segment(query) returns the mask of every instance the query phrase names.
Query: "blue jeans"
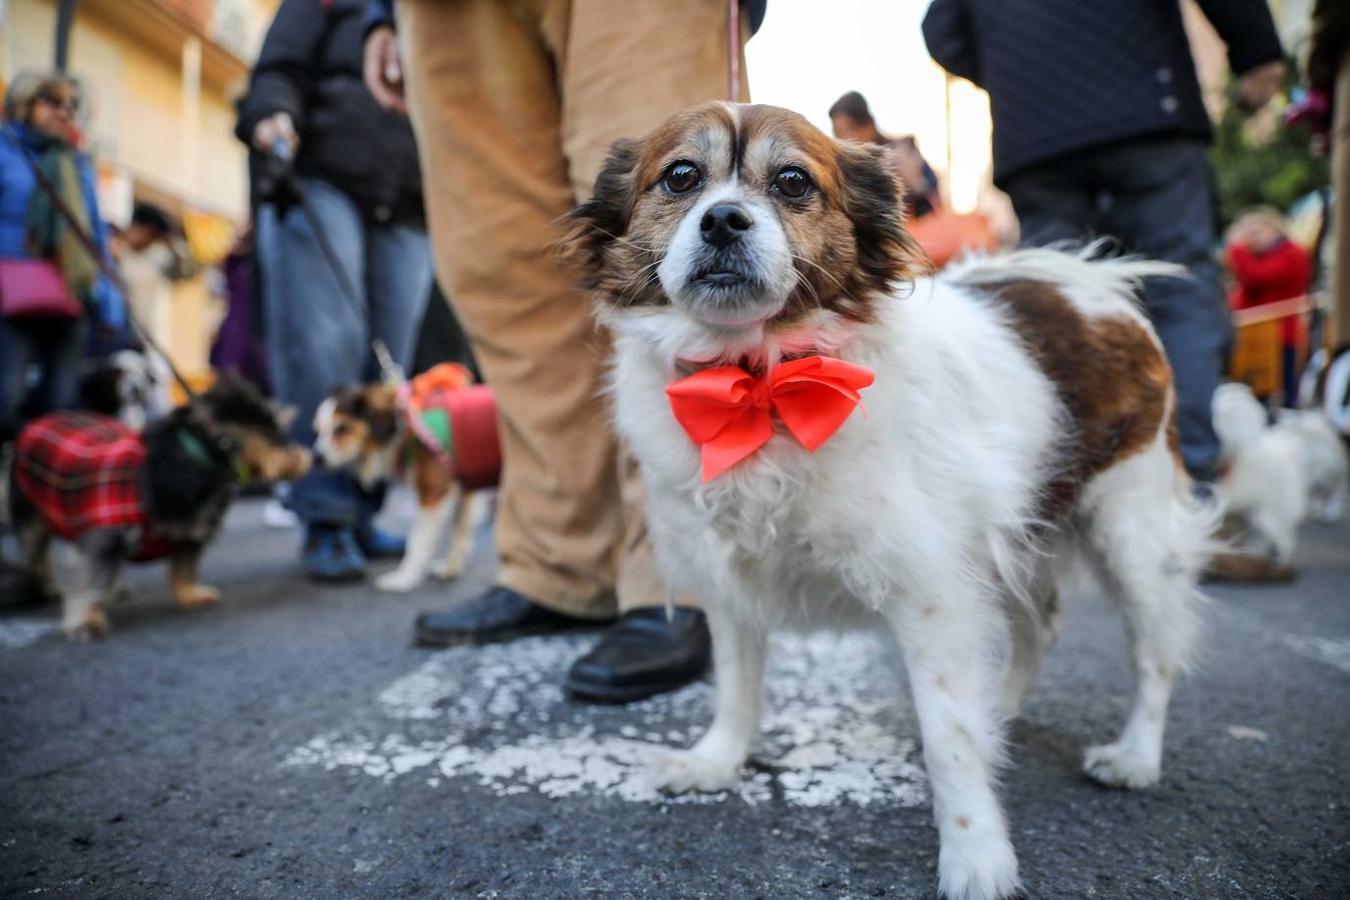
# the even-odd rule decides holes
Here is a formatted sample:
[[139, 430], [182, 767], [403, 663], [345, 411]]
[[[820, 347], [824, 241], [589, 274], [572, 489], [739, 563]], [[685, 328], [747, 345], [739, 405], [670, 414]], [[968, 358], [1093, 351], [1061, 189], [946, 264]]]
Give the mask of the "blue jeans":
[[[78, 400], [81, 369], [89, 328], [88, 316], [77, 320], [34, 322], [0, 319], [0, 443], [15, 437], [22, 426], [22, 418], [26, 410], [38, 415], [75, 406]], [[28, 399], [29, 375], [35, 365], [38, 371], [38, 381], [30, 404], [24, 403]]]
[[1164, 347], [1174, 374], [1183, 464], [1196, 480], [1213, 481], [1220, 449], [1212, 421], [1212, 397], [1221, 380], [1233, 333], [1215, 258], [1214, 195], [1205, 144], [1195, 139], [1154, 137], [1075, 152], [1006, 179], [1005, 187], [1020, 221], [1024, 244], [1037, 245], [1107, 236], [1117, 239], [1125, 252], [1182, 264], [1191, 277], [1148, 279], [1142, 294], [1143, 305]]
[[[318, 179], [305, 179], [301, 187], [349, 278], [361, 294], [361, 310], [354, 309], [315, 237], [304, 211], [298, 204], [281, 216], [270, 204], [259, 211], [257, 245], [262, 274], [263, 302], [272, 380], [276, 397], [298, 409], [290, 436], [306, 446], [314, 441], [312, 418], [319, 403], [334, 387], [370, 381], [378, 377], [378, 366], [369, 345], [374, 337], [383, 340], [395, 361], [407, 367], [431, 287], [430, 251], [425, 229], [368, 222], [345, 193]], [[305, 523], [351, 527], [373, 514], [382, 498], [365, 494], [351, 475], [317, 468], [293, 486], [288, 503]]]

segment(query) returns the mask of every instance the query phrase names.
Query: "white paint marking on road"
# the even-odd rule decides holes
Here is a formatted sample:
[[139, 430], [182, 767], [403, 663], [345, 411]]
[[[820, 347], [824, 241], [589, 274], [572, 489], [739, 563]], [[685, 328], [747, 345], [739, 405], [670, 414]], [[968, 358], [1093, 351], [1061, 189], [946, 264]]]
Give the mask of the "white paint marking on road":
[[[553, 637], [441, 652], [381, 692], [371, 716], [342, 730], [316, 737], [287, 755], [285, 765], [355, 770], [388, 783], [414, 772], [429, 785], [441, 778], [470, 777], [502, 797], [533, 790], [553, 799], [594, 793], [632, 802], [712, 802], [726, 795], [666, 797], [657, 790], [651, 773], [653, 759], [673, 746], [688, 746], [702, 729], [689, 730], [689, 721], [708, 721], [712, 689], [704, 683], [614, 711], [567, 704], [558, 685], [561, 675], [585, 645], [575, 637]], [[904, 737], [905, 698], [900, 677], [877, 679], [879, 644], [871, 635], [778, 639], [771, 657], [764, 731], [754, 757], [768, 765], [752, 766], [737, 794], [752, 805], [778, 796], [800, 806], [884, 803], [915, 807], [927, 801], [926, 785], [914, 739]], [[602, 723], [619, 715], [627, 720], [617, 727]]]
[[59, 631], [59, 620], [0, 619], [0, 649], [17, 649], [29, 646], [48, 636]]
[[1284, 639], [1285, 644], [1295, 652], [1307, 658], [1319, 661], [1335, 667], [1350, 675], [1350, 640], [1328, 638], [1317, 636], [1309, 636], [1287, 635]]
[[1268, 733], [1261, 729], [1248, 726], [1238, 725], [1229, 725], [1226, 730], [1229, 736], [1237, 740], [1251, 740], [1260, 742], [1264, 742], [1268, 741]]

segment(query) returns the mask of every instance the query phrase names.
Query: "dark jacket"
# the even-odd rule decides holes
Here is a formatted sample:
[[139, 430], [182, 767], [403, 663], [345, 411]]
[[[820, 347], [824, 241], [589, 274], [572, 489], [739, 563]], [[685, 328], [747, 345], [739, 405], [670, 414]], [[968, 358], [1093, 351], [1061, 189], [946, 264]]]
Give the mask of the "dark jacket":
[[413, 132], [406, 117], [382, 110], [362, 82], [362, 60], [364, 0], [283, 0], [264, 42], [252, 74], [249, 90], [241, 105], [236, 135], [248, 144], [257, 123], [280, 110], [291, 114], [301, 141], [295, 167], [301, 175], [319, 177], [347, 193], [367, 216], [378, 223], [423, 224], [424, 220], [417, 153]]
[[[1213, 135], [1201, 94], [1178, 0], [934, 0], [922, 22], [930, 55], [951, 74], [973, 81], [989, 93], [993, 123], [994, 180], [998, 184], [1017, 171], [1074, 151], [1103, 144], [1158, 135], [1189, 136], [1208, 141]], [[1199, 0], [1199, 5], [1227, 45], [1230, 66], [1237, 75], [1282, 57], [1281, 45], [1266, 0]]]
[[1313, 86], [1324, 87], [1333, 84], [1342, 61], [1350, 50], [1350, 4], [1343, 0], [1317, 0], [1312, 12], [1312, 28], [1307, 68], [1309, 80]]

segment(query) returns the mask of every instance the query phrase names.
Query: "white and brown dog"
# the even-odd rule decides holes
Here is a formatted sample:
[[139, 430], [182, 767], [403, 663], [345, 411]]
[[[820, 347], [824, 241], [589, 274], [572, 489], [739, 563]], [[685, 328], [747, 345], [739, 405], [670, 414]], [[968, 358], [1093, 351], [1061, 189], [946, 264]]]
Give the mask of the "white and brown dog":
[[1052, 636], [1057, 579], [1069, 558], [1086, 558], [1125, 616], [1136, 685], [1133, 707], [1119, 739], [1087, 750], [1084, 769], [1103, 785], [1138, 788], [1158, 781], [1168, 697], [1198, 638], [1201, 598], [1194, 586], [1209, 546], [1213, 515], [1196, 502], [1178, 456], [1172, 376], [1157, 338], [1133, 301], [1140, 278], [1176, 274], [1173, 266], [1034, 250], [964, 262], [931, 279], [902, 221], [900, 187], [881, 149], [833, 141], [794, 113], [772, 107], [710, 103], [684, 111], [641, 140], [616, 143], [596, 183], [593, 199], [573, 211], [570, 240], [616, 339], [613, 393], [618, 426], [641, 462], [656, 553], [673, 588], [703, 597], [714, 639], [717, 692], [713, 726], [693, 748], [667, 757], [659, 777], [669, 790], [719, 791], [737, 784], [759, 722], [767, 634], [778, 626], [814, 629], [877, 621], [894, 633], [908, 669], [941, 840], [940, 891], [952, 898], [1005, 898], [1019, 890], [1018, 866], [995, 788], [1005, 720], [1016, 712]]
[[[496, 484], [501, 462], [494, 403], [487, 387], [472, 384], [467, 368], [453, 363], [436, 367], [401, 388], [387, 383], [337, 388], [318, 407], [314, 420], [316, 457], [329, 468], [349, 470], [367, 488], [391, 479], [405, 480], [416, 492], [418, 507], [401, 564], [376, 579], [376, 588], [390, 592], [407, 592], [421, 584], [429, 571], [440, 579], [453, 579], [463, 573], [472, 545], [474, 527], [484, 516], [486, 495], [479, 490]], [[448, 540], [448, 544], [438, 563], [432, 565], [439, 546]]]

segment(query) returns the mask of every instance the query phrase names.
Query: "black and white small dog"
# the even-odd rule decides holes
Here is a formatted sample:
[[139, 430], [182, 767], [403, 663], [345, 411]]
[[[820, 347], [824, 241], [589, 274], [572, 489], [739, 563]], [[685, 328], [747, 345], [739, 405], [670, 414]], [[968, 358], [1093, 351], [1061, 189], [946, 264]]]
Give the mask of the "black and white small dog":
[[310, 451], [287, 442], [286, 427], [293, 412], [276, 408], [245, 382], [227, 377], [202, 396], [192, 408], [180, 407], [138, 433], [117, 419], [85, 411], [55, 413], [32, 422], [20, 433], [8, 482], [10, 513], [28, 564], [44, 595], [62, 596], [48, 559], [52, 537], [67, 538], [78, 552], [73, 588], [63, 596], [62, 628], [68, 637], [100, 637], [110, 629], [104, 609], [117, 592], [119, 573], [124, 562], [169, 558], [171, 595], [181, 608], [217, 603], [220, 592], [197, 581], [198, 562], [205, 545], [213, 539], [242, 477], [270, 482], [300, 477], [310, 468]]

